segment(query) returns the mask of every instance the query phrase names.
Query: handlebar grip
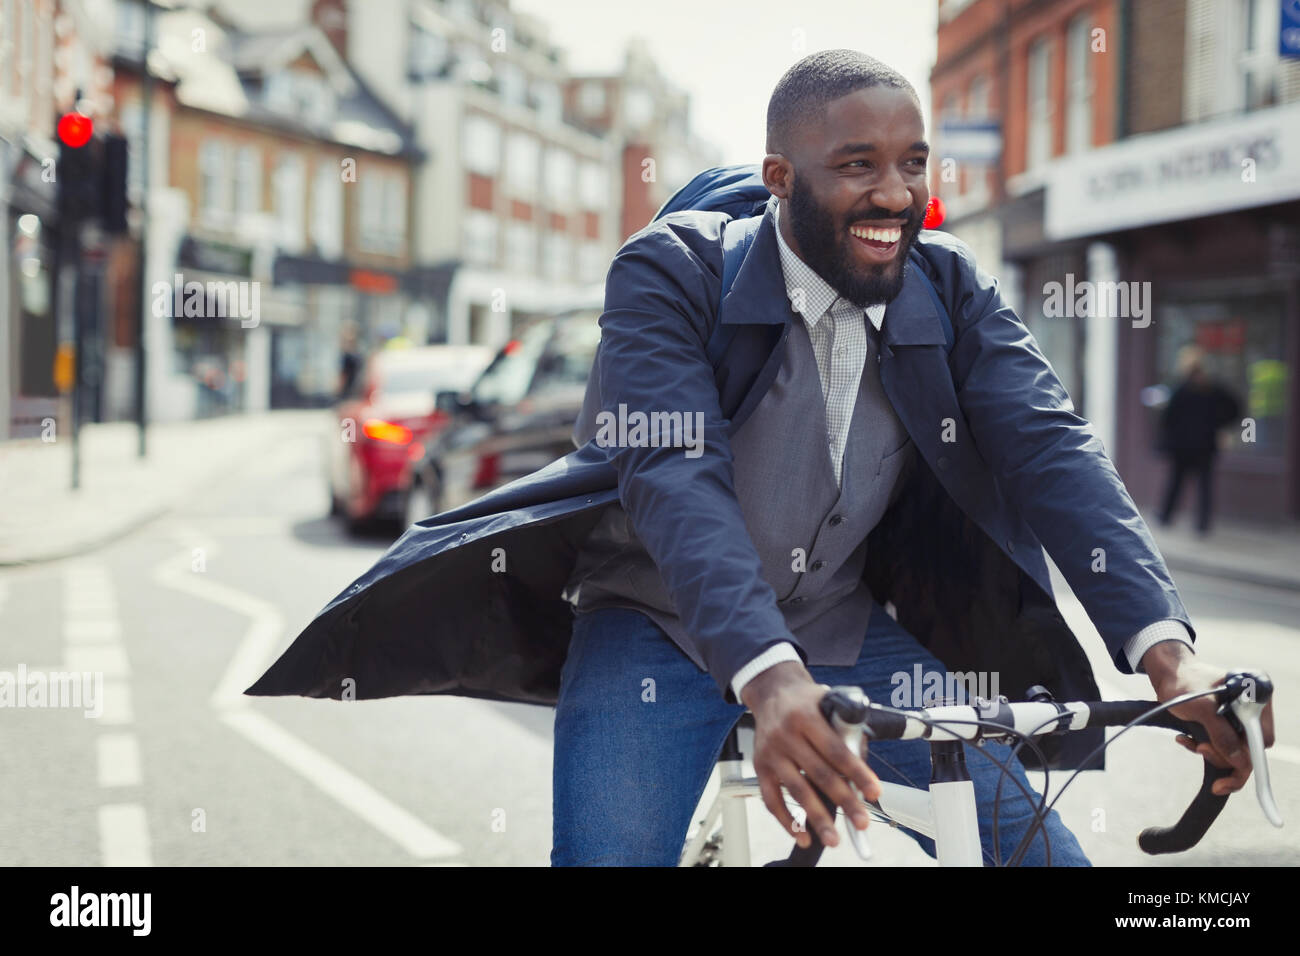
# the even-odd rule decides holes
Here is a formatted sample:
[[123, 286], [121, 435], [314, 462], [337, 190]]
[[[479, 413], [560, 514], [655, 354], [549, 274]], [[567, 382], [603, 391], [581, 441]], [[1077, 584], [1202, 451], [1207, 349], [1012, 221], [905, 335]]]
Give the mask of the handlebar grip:
[[[1219, 779], [1232, 773], [1232, 767], [1220, 768], [1206, 760], [1200, 789], [1177, 823], [1170, 827], [1150, 827], [1139, 833], [1138, 844], [1143, 851], [1152, 855], [1183, 852], [1195, 846], [1206, 833], [1226, 804], [1229, 795], [1215, 795], [1212, 790], [1213, 784]], [[1200, 722], [1184, 721], [1165, 713], [1161, 717], [1170, 718], [1166, 726], [1175, 721], [1183, 725], [1181, 729], [1198, 743], [1209, 743], [1209, 734]]]
[[1151, 827], [1141, 832], [1138, 838], [1139, 848], [1151, 855], [1182, 852], [1195, 846], [1208, 830], [1226, 804], [1229, 794], [1217, 795], [1212, 792], [1214, 782], [1232, 773], [1232, 767], [1217, 767], [1206, 760], [1201, 788], [1179, 821], [1171, 827]]

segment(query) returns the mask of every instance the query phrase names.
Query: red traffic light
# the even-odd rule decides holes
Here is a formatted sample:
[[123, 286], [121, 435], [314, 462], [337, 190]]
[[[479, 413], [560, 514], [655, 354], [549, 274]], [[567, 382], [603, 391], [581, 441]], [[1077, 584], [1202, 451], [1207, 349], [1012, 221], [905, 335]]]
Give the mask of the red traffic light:
[[91, 139], [93, 132], [93, 122], [91, 118], [78, 112], [70, 112], [63, 115], [59, 120], [57, 126], [57, 134], [61, 142], [72, 148], [79, 148], [85, 145]]
[[938, 196], [934, 196], [929, 199], [923, 223], [923, 228], [928, 229], [934, 229], [942, 224], [946, 216], [946, 210], [943, 202]]

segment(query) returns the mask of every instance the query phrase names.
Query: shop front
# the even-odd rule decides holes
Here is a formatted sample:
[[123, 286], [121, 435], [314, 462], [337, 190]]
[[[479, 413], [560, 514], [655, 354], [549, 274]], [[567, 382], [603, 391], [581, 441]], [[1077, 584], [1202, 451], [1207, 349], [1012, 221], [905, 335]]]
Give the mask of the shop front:
[[71, 339], [70, 329], [58, 329], [53, 306], [54, 300], [58, 219], [56, 212], [54, 184], [44, 175], [41, 159], [21, 145], [0, 139], [0, 172], [5, 178], [3, 191], [8, 201], [0, 201], [0, 227], [3, 231], [4, 262], [0, 262], [0, 424], [0, 438], [36, 437], [48, 432], [47, 423], [65, 411], [56, 379], [56, 356], [61, 336]]
[[1048, 185], [1045, 224], [1049, 237], [1083, 237], [1114, 249], [1122, 280], [1148, 298], [1148, 313], [1115, 315], [1116, 446], [1111, 453], [1137, 503], [1155, 510], [1162, 500], [1169, 465], [1156, 449], [1159, 416], [1169, 393], [1180, 384], [1179, 359], [1190, 345], [1199, 349], [1210, 377], [1237, 397], [1241, 417], [1221, 432], [1214, 494], [1217, 514], [1251, 520], [1300, 520], [1300, 304], [1300, 103], [1140, 137], [1087, 154], [1078, 164], [1057, 171]]

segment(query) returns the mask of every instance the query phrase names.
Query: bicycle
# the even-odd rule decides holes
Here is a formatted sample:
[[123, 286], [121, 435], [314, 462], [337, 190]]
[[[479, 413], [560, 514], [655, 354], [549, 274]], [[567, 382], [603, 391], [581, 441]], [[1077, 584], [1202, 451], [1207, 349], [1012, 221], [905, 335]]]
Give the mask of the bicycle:
[[[1016, 741], [1013, 756], [1024, 746], [1037, 751], [1034, 737], [1069, 733], [1091, 727], [1124, 727], [1081, 762], [1083, 768], [1131, 727], [1144, 725], [1176, 730], [1201, 743], [1210, 740], [1201, 723], [1184, 721], [1167, 711], [1198, 696], [1215, 695], [1219, 712], [1247, 742], [1253, 766], [1256, 796], [1266, 818], [1275, 828], [1284, 825], [1271, 790], [1260, 715], [1273, 696], [1273, 684], [1264, 672], [1239, 671], [1212, 690], [1183, 695], [1161, 704], [1147, 700], [1059, 703], [1042, 687], [1031, 688], [1024, 703], [976, 698], [972, 704], [901, 710], [869, 701], [858, 687], [832, 687], [822, 699], [821, 711], [859, 756], [866, 740], [929, 739], [932, 771], [929, 790], [882, 781], [879, 801], [864, 801], [871, 819], [906, 828], [933, 839], [939, 866], [981, 866], [985, 855], [980, 843], [974, 788], [966, 766], [964, 742]], [[717, 763], [720, 789], [694, 834], [689, 834], [678, 866], [750, 866], [746, 799], [761, 796], [756, 777], [744, 777], [738, 728], [754, 724], [748, 712], [728, 736]], [[1148, 827], [1137, 837], [1140, 848], [1150, 855], [1190, 850], [1202, 838], [1227, 803], [1227, 795], [1214, 795], [1212, 783], [1232, 772], [1206, 761], [1201, 788], [1173, 827]], [[1082, 770], [1076, 770], [1049, 804], [1046, 796], [1025, 792], [1028, 798], [1038, 797], [1034, 821], [1006, 865], [1018, 864], [1041, 829], [1050, 865], [1050, 847], [1045, 826], [1046, 814]], [[816, 833], [809, 830], [810, 847], [795, 846], [789, 857], [765, 866], [815, 866], [825, 848]], [[845, 818], [845, 829], [858, 857], [866, 862], [872, 855], [866, 837]], [[816, 790], [834, 819], [837, 809], [830, 799]], [[1010, 768], [1004, 764], [995, 802]], [[1000, 853], [992, 861], [1001, 866]]]

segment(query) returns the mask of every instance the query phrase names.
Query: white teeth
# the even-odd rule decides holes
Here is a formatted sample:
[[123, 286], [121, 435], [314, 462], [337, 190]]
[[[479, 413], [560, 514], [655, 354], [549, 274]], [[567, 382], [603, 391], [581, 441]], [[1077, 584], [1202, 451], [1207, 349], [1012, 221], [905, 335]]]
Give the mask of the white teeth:
[[897, 242], [901, 237], [901, 227], [886, 228], [864, 227], [850, 227], [850, 233], [858, 237], [888, 243]]

